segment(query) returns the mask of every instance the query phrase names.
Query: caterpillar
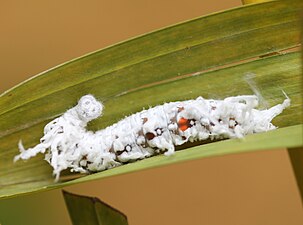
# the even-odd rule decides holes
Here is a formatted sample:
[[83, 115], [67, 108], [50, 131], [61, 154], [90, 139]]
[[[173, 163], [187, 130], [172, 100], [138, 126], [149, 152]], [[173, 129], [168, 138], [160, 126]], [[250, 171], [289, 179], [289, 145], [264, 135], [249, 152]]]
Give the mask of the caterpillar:
[[247, 135], [272, 130], [276, 128], [270, 121], [290, 105], [290, 100], [287, 96], [283, 103], [264, 110], [258, 110], [258, 97], [254, 95], [244, 95], [226, 98], [222, 100], [205, 99], [202, 97], [192, 100], [166, 103], [131, 115], [104, 129], [94, 132], [86, 130], [87, 123], [101, 115], [103, 110], [103, 104], [95, 99], [92, 95], [86, 95], [81, 98], [76, 106], [68, 110], [61, 116], [48, 123], [44, 129], [44, 135], [36, 146], [25, 150], [20, 139], [18, 146], [21, 154], [15, 156], [14, 161], [21, 159], [26, 160], [40, 153], [45, 154], [45, 159], [53, 168], [54, 181], [59, 181], [60, 171], [70, 168], [71, 172], [87, 173], [106, 170], [127, 163], [162, 153], [168, 156], [174, 154], [176, 146], [189, 142], [199, 141], [208, 139], [213, 140], [227, 138], [241, 138]]

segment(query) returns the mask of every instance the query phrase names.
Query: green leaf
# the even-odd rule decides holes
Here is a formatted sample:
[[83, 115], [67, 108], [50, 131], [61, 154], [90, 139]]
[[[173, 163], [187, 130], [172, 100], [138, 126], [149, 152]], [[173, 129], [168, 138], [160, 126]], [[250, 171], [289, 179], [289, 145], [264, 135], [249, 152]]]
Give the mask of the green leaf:
[[[71, 61], [45, 72], [0, 95], [0, 197], [7, 197], [66, 186], [72, 184], [188, 160], [224, 154], [280, 147], [298, 147], [302, 145], [302, 89], [301, 62], [299, 50], [300, 40], [300, 30], [298, 14], [300, 10], [300, 1], [286, 1], [282, 0], [244, 6], [192, 20], [141, 36]], [[248, 73], [255, 73], [255, 81], [267, 103], [271, 106], [282, 102], [285, 98], [280, 90], [285, 91], [292, 101], [291, 107], [287, 109], [272, 122], [281, 128], [271, 132], [249, 136], [243, 140], [230, 140], [193, 147], [185, 146], [186, 150], [178, 152], [172, 157], [159, 156], [147, 159], [63, 183], [53, 183], [52, 169], [41, 155], [25, 162], [12, 163], [13, 157], [18, 154], [17, 143], [22, 138], [25, 147], [35, 146], [39, 141], [45, 124], [74, 105], [83, 94], [91, 93], [105, 103], [104, 116], [91, 123], [89, 129], [98, 130], [116, 122], [125, 116], [151, 106], [170, 101], [190, 99], [200, 96], [207, 98], [220, 98], [244, 94], [252, 94], [252, 90], [243, 78]], [[61, 178], [66, 181], [79, 176], [67, 172]]]
[[64, 198], [68, 209], [71, 220], [73, 225], [114, 225], [126, 225], [128, 224], [126, 215], [115, 209], [107, 204], [103, 202], [99, 199], [94, 197], [89, 197], [85, 196], [77, 195], [64, 191], [63, 192]]
[[242, 0], [242, 3], [245, 4], [259, 3], [269, 1], [271, 0]]
[[301, 146], [297, 148], [289, 148], [288, 151], [292, 166], [295, 174], [298, 187], [300, 192], [301, 197], [301, 201], [303, 204], [303, 147]]

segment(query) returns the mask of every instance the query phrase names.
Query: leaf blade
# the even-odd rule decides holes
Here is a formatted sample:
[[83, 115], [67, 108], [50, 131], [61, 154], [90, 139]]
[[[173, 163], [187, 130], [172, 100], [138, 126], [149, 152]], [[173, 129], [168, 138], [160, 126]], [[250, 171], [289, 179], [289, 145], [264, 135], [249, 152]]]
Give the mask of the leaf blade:
[[[17, 153], [17, 142], [22, 138], [26, 147], [35, 145], [42, 133], [42, 129], [46, 122], [59, 115], [74, 104], [80, 96], [89, 92], [105, 101], [106, 107], [105, 115], [91, 124], [90, 129], [99, 129], [115, 122], [124, 116], [140, 110], [145, 106], [159, 104], [165, 101], [184, 100], [202, 95], [207, 98], [223, 98], [228, 96], [251, 93], [249, 86], [241, 79], [245, 73], [255, 72], [257, 84], [270, 105], [281, 103], [284, 97], [278, 89], [283, 89], [292, 100], [291, 108], [286, 110], [284, 114], [275, 119], [274, 124], [283, 127], [292, 127], [302, 123], [302, 115], [301, 62], [298, 48], [288, 53], [290, 48], [298, 46], [299, 42], [298, 12], [297, 1], [288, 2], [277, 1], [256, 5], [247, 6], [196, 19], [128, 41], [67, 63], [36, 77], [1, 96], [0, 101], [0, 197], [7, 197], [25, 193], [61, 187], [82, 181], [81, 179], [61, 184], [53, 184], [50, 166], [39, 156], [27, 162], [12, 163], [12, 159]], [[118, 175], [127, 172], [127, 166], [122, 166]], [[267, 12], [263, 18], [255, 16]], [[290, 141], [289, 146], [283, 145], [279, 147], [292, 147]], [[107, 62], [101, 66], [102, 58]], [[270, 143], [275, 141], [268, 136]], [[62, 177], [68, 179], [70, 174]], [[123, 54], [117, 58], [121, 50]], [[128, 73], [134, 75], [127, 77]], [[139, 50], [144, 47], [144, 52]], [[160, 160], [158, 165], [163, 165]]]
[[0, 188], [0, 198], [6, 198], [18, 195], [37, 192], [59, 188], [79, 183], [91, 181], [97, 179], [102, 179], [113, 176], [120, 175], [141, 170], [149, 169], [174, 163], [178, 163], [190, 160], [199, 159], [207, 157], [221, 156], [227, 154], [244, 153], [258, 150], [260, 151], [281, 148], [295, 148], [303, 145], [302, 134], [303, 136], [302, 125], [297, 125], [279, 129], [265, 133], [261, 133], [247, 136], [244, 140], [233, 139], [197, 146], [180, 151], [177, 151], [172, 157], [168, 157], [161, 155], [153, 157], [118, 167], [98, 173], [93, 174], [62, 183], [52, 183], [53, 179], [38, 181], [35, 183], [28, 183], [30, 184], [22, 183]]
[[73, 194], [63, 190], [63, 194], [69, 213], [73, 225], [82, 225], [86, 224], [95, 225], [113, 225], [111, 224], [120, 225], [126, 225], [128, 224], [126, 215], [105, 203], [99, 199], [94, 197], [90, 197]]

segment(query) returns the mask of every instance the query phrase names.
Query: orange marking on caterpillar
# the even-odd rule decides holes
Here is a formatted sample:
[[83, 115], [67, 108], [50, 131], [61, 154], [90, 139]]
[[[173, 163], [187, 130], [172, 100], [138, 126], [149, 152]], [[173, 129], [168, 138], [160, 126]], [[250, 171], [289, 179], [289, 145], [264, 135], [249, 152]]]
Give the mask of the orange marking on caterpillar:
[[187, 130], [190, 126], [190, 121], [187, 119], [182, 117], [182, 118], [179, 119], [178, 124], [179, 129], [183, 131]]

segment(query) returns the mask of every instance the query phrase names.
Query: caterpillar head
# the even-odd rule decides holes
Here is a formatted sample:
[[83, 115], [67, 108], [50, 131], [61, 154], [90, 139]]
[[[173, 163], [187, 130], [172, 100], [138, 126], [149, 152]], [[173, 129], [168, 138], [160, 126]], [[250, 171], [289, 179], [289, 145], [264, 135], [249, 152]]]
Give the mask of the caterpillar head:
[[102, 113], [103, 107], [102, 103], [98, 101], [91, 95], [84, 95], [86, 96], [82, 96], [78, 103], [77, 107], [76, 105], [76, 110], [79, 117], [79, 118], [85, 122], [88, 122], [99, 117]]

